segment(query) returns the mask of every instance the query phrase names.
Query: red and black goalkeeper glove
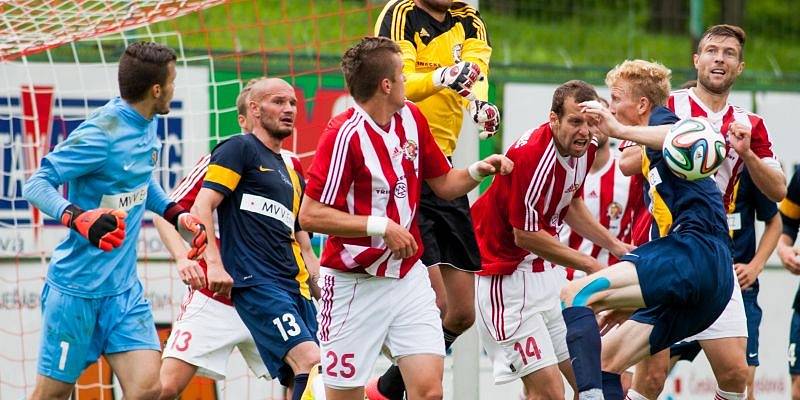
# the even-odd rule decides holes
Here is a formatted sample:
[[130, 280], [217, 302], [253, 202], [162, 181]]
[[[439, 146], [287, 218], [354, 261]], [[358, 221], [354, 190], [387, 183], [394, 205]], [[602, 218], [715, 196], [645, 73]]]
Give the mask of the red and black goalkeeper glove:
[[163, 216], [166, 220], [173, 224], [178, 232], [185, 241], [189, 243], [191, 247], [187, 255], [187, 258], [194, 260], [202, 256], [205, 251], [207, 244], [207, 234], [204, 224], [195, 216], [191, 214], [178, 204], [172, 201], [167, 207]]
[[74, 230], [87, 239], [93, 245], [104, 251], [110, 251], [120, 246], [125, 238], [125, 220], [127, 213], [123, 210], [118, 210], [107, 208], [102, 208], [85, 211], [76, 206], [71, 204], [67, 208], [61, 216], [61, 223], [66, 226]]

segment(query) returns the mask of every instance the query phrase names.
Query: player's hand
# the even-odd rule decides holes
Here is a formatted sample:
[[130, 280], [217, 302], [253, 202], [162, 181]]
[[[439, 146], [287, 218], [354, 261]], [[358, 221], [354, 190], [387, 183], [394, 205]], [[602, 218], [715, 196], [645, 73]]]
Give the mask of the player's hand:
[[619, 138], [621, 133], [624, 129], [624, 125], [617, 121], [614, 115], [606, 108], [601, 105], [598, 108], [594, 103], [601, 104], [597, 102], [586, 101], [579, 104], [581, 107], [581, 112], [588, 114], [592, 117], [589, 122], [590, 127], [595, 127], [600, 133], [610, 137]]
[[728, 132], [728, 139], [731, 146], [740, 156], [750, 151], [751, 137], [751, 129], [743, 124], [736, 122], [734, 122], [729, 125]]
[[480, 139], [486, 139], [492, 136], [497, 132], [500, 122], [500, 112], [496, 106], [487, 102], [479, 100], [471, 100], [468, 106], [469, 115], [474, 122], [479, 126], [479, 135]]
[[186, 258], [181, 258], [176, 261], [180, 277], [183, 283], [195, 290], [206, 287], [206, 282], [205, 275], [201, 267], [196, 261]]
[[208, 289], [213, 292], [215, 297], [219, 295], [230, 299], [233, 280], [221, 264], [209, 262], [207, 269]]
[[615, 257], [620, 258], [626, 254], [630, 253], [632, 251], [637, 247], [634, 245], [617, 240], [615, 248], [611, 252]]
[[104, 251], [110, 251], [120, 246], [125, 238], [125, 220], [127, 213], [123, 210], [118, 210], [107, 208], [101, 208], [85, 211], [74, 205], [69, 205], [61, 217], [61, 223], [66, 226], [74, 230], [84, 237], [93, 245]]
[[512, 172], [514, 166], [514, 162], [502, 154], [493, 154], [480, 161], [475, 164], [476, 171], [480, 176], [484, 177], [497, 174], [506, 175]]
[[191, 247], [186, 256], [191, 260], [195, 260], [202, 256], [205, 251], [207, 244], [207, 233], [204, 225], [197, 217], [192, 214], [186, 212], [178, 215], [176, 226], [177, 230], [181, 235], [185, 241], [189, 243]]
[[758, 276], [763, 269], [763, 265], [759, 267], [759, 266], [751, 264], [736, 263], [734, 266], [735, 272], [741, 289], [746, 289], [753, 285]]
[[455, 91], [461, 96], [466, 98], [470, 98], [472, 94], [472, 86], [479, 80], [483, 79], [479, 66], [475, 63], [463, 61], [449, 67], [443, 67], [434, 71], [433, 76], [433, 82], [436, 87], [447, 87]]
[[389, 249], [395, 257], [403, 259], [408, 258], [416, 254], [418, 247], [414, 238], [408, 230], [391, 220], [389, 220], [385, 233], [384, 239]]
[[634, 310], [627, 309], [617, 310], [616, 309], [604, 312], [598, 315], [598, 325], [600, 329], [600, 334], [604, 335], [615, 327], [620, 325], [629, 319]]
[[787, 269], [791, 273], [795, 275], [800, 275], [800, 252], [796, 248], [779, 243], [777, 248], [777, 252], [780, 259], [785, 269]]

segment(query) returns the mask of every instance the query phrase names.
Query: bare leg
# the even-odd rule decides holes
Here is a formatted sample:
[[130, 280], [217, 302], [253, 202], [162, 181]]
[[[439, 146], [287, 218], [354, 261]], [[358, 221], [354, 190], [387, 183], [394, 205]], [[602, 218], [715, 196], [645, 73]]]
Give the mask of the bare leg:
[[708, 359], [718, 383], [720, 389], [727, 392], [741, 393], [745, 393], [747, 378], [749, 373], [745, 358], [746, 346], [746, 338], [742, 337], [726, 338], [704, 340], [699, 341]]
[[65, 400], [72, 394], [74, 387], [74, 383], [68, 383], [60, 381], [47, 377], [41, 375], [37, 375], [36, 385], [33, 393], [30, 398], [32, 400]]
[[407, 356], [400, 358], [397, 363], [401, 371], [406, 387], [407, 398], [410, 400], [439, 400], [443, 398], [443, 387], [442, 389], [444, 359], [441, 356], [429, 354], [421, 354]]
[[196, 373], [197, 367], [182, 360], [170, 357], [163, 359], [160, 371], [160, 380], [162, 388], [161, 393], [159, 398], [162, 400], [175, 399], [182, 393]]
[[[157, 400], [161, 392], [161, 386], [159, 378], [159, 374], [161, 362], [160, 357], [160, 352], [153, 350], [134, 350], [134, 351], [106, 354], [106, 358], [120, 382], [123, 392], [123, 396], [129, 400]], [[131, 366], [137, 366], [132, 369]]]
[[632, 389], [643, 396], [649, 399], [657, 399], [663, 389], [669, 368], [670, 363], [669, 350], [668, 348], [640, 361], [636, 366], [635, 373], [633, 377]]
[[564, 399], [564, 390], [563, 381], [557, 365], [553, 365], [540, 369], [521, 378], [524, 385], [527, 400], [554, 399]]

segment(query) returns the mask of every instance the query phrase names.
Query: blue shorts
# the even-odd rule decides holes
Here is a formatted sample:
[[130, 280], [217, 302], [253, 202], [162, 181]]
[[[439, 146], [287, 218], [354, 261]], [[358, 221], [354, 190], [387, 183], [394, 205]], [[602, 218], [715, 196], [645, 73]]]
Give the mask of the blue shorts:
[[631, 316], [632, 320], [654, 326], [649, 340], [652, 355], [688, 337], [703, 331], [712, 324], [727, 306], [734, 287], [732, 261], [729, 244], [729, 238], [722, 233], [716, 235], [692, 230], [672, 231], [666, 236], [647, 243], [621, 258], [635, 264], [640, 285], [646, 307], [638, 310]]
[[789, 371], [791, 375], [800, 375], [800, 312], [797, 310], [793, 310], [790, 330], [788, 354], [789, 358]]
[[[762, 311], [757, 302], [757, 298], [759, 291], [759, 283], [757, 279], [753, 286], [742, 291], [744, 306], [747, 319], [748, 336], [747, 341], [746, 358], [748, 366], [760, 366], [758, 355], [759, 341], [759, 329], [762, 317]], [[670, 357], [678, 357], [678, 361], [684, 360], [692, 362], [702, 349], [698, 341], [691, 342], [682, 342], [670, 346]]]
[[143, 288], [138, 281], [133, 287], [118, 295], [96, 298], [86, 298], [69, 295], [46, 283], [43, 288], [41, 301], [43, 317], [42, 332], [38, 363], [38, 374], [67, 383], [75, 383], [83, 370], [98, 359], [101, 354], [110, 354], [138, 350], [161, 350], [160, 344], [156, 331], [149, 301], [143, 297]]
[[260, 355], [271, 376], [277, 378], [286, 387], [293, 378], [293, 372], [289, 365], [285, 363], [284, 358], [289, 351], [300, 343], [310, 341], [316, 342], [317, 327], [316, 310], [311, 300], [306, 299], [299, 294], [290, 292], [272, 285], [257, 285], [246, 287], [234, 287], [232, 291], [232, 300], [239, 315], [253, 337]]

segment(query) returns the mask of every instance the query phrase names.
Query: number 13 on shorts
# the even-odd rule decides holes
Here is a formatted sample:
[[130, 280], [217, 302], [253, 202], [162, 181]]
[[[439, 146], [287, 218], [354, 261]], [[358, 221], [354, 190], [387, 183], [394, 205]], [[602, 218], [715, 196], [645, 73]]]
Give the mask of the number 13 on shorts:
[[288, 341], [290, 337], [298, 336], [301, 332], [301, 328], [297, 323], [294, 315], [290, 313], [286, 313], [279, 317], [274, 318], [272, 322], [276, 326], [280, 333], [284, 341]]

